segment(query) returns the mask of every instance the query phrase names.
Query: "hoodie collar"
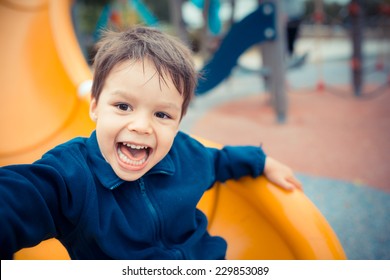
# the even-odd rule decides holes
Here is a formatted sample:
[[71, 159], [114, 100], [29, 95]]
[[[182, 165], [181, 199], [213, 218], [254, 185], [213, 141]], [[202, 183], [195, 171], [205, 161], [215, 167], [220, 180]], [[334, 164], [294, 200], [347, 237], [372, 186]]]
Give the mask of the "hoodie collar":
[[[96, 135], [96, 131], [93, 131], [90, 137], [87, 141], [87, 148], [89, 155], [90, 165], [95, 175], [100, 182], [104, 187], [109, 189], [113, 189], [117, 187], [126, 182], [117, 176], [112, 168], [108, 162], [104, 158], [99, 148]], [[175, 167], [170, 153], [168, 153], [163, 159], [144, 175], [145, 176], [154, 174], [158, 174], [173, 175], [175, 172]]]

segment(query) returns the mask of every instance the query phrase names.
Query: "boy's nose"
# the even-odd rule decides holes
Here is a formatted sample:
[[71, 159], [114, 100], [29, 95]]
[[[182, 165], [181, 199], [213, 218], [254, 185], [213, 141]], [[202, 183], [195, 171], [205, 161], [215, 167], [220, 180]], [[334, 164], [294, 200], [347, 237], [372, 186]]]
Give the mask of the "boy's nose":
[[128, 129], [133, 132], [135, 132], [139, 134], [151, 134], [152, 132], [151, 120], [149, 118], [145, 117], [137, 116], [139, 117], [135, 117], [128, 125]]

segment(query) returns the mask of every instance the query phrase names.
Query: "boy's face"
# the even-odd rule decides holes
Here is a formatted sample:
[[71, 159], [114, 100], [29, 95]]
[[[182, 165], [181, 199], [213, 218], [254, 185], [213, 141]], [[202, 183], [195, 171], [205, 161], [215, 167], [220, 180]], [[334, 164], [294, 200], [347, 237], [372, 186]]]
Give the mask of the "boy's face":
[[138, 179], [164, 158], [171, 148], [174, 138], [178, 132], [181, 116], [183, 97], [177, 90], [169, 77], [165, 76], [165, 82], [159, 78], [153, 64], [147, 60], [143, 62], [124, 62], [115, 66], [107, 77], [98, 102], [94, 98], [91, 102], [90, 109], [91, 118], [96, 122], [96, 131], [99, 147], [106, 160], [121, 179], [128, 181], [133, 181]]

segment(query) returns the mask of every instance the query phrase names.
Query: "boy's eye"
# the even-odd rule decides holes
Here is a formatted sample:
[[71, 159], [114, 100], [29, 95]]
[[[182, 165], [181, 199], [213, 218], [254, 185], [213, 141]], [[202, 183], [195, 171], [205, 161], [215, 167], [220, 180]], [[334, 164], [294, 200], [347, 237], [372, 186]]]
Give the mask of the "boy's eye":
[[158, 112], [154, 114], [156, 115], [155, 116], [158, 118], [166, 119], [170, 119], [171, 117], [167, 114], [162, 112]]
[[120, 103], [121, 104], [117, 104], [116, 106], [119, 110], [124, 111], [129, 111], [131, 109], [129, 105], [128, 104]]

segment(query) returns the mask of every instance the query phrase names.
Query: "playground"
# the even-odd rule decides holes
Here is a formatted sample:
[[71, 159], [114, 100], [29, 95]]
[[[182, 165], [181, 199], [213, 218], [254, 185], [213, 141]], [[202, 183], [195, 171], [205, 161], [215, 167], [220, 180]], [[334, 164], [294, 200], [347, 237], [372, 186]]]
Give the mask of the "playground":
[[[362, 68], [361, 90], [357, 95], [351, 58], [354, 51], [348, 33], [322, 29], [327, 35], [321, 36], [309, 26], [303, 26], [296, 48], [297, 52], [309, 55], [303, 64], [291, 69], [282, 69], [266, 63], [259, 48], [248, 48], [269, 41], [280, 51], [276, 33], [263, 32], [261, 38], [253, 38], [251, 32], [242, 33], [253, 20], [265, 31], [276, 27], [277, 16], [266, 9], [259, 9], [232, 28], [213, 56], [204, 66], [210, 76], [194, 99], [181, 125], [182, 130], [201, 139], [208, 145], [262, 145], [266, 152], [291, 166], [297, 173], [303, 184], [304, 192], [291, 195], [276, 191], [266, 181], [241, 181], [228, 183], [226, 192], [221, 185], [203, 200], [200, 206], [208, 216], [215, 232], [229, 232], [227, 239], [232, 240], [231, 258], [300, 259], [390, 259], [390, 184], [390, 113], [388, 106], [390, 99], [390, 37], [376, 35], [365, 38], [360, 51]], [[71, 17], [72, 1], [31, 1], [31, 5], [24, 6], [17, 1], [0, 2], [1, 23], [18, 28], [1, 29], [1, 38], [11, 38], [0, 57], [6, 66], [0, 73], [0, 80], [4, 89], [1, 96], [0, 123], [3, 137], [0, 142], [0, 165], [29, 162], [38, 158], [43, 152], [61, 142], [76, 136], [88, 136], [94, 126], [88, 115], [88, 96], [91, 77], [91, 70], [78, 43]], [[232, 221], [228, 221], [229, 205], [236, 203], [242, 207], [235, 219], [239, 226], [230, 228]], [[144, 6], [138, 6], [140, 16], [157, 25], [156, 19]], [[280, 110], [275, 103], [275, 95], [282, 96], [283, 118], [277, 118]], [[279, 209], [289, 209], [295, 215], [274, 214]], [[264, 205], [252, 207], [252, 195], [259, 199]], [[269, 71], [284, 73], [277, 79], [273, 75], [269, 86]], [[271, 17], [258, 21], [258, 11]], [[282, 231], [296, 231], [289, 240]], [[261, 226], [267, 229], [262, 237], [257, 237]], [[266, 248], [264, 254], [254, 252], [263, 246]], [[231, 42], [239, 44], [238, 49], [231, 49]], [[240, 190], [240, 186], [249, 186], [249, 192]], [[222, 60], [224, 71], [214, 75], [221, 66]], [[263, 245], [271, 239], [273, 245]], [[281, 250], [273, 253], [275, 246]], [[233, 54], [226, 59], [226, 52]], [[243, 41], [237, 40], [239, 33]], [[26, 114], [20, 114], [20, 110], [25, 110]], [[238, 193], [238, 199], [231, 196]], [[141, 5], [143, 1], [134, 1]], [[246, 235], [238, 241], [240, 235]]]

